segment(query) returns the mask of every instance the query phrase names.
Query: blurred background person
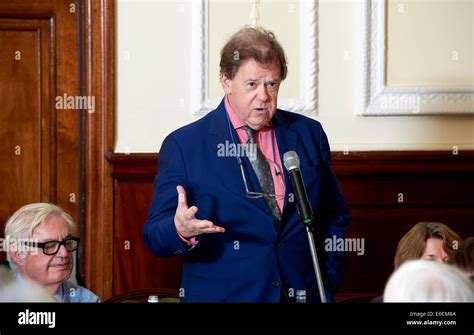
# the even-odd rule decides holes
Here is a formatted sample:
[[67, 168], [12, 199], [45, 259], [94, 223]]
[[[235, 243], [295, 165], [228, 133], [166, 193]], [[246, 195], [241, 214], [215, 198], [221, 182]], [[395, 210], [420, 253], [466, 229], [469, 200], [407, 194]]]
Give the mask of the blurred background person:
[[[460, 236], [446, 225], [438, 222], [419, 222], [410, 229], [401, 239], [398, 244], [395, 256], [394, 263], [395, 270], [399, 267], [406, 261], [420, 259], [437, 261], [438, 262], [446, 262], [460, 244], [462, 240]], [[378, 296], [370, 302], [383, 302], [383, 296]]]
[[461, 243], [459, 247], [453, 254], [449, 259], [448, 263], [455, 265], [463, 271], [470, 277], [471, 281], [474, 281], [474, 237], [469, 237]]
[[420, 222], [413, 227], [403, 236], [398, 245], [395, 256], [394, 265], [396, 270], [402, 263], [408, 260], [421, 259], [428, 260], [432, 260], [445, 263], [458, 247], [462, 241], [460, 236], [446, 225], [442, 223], [434, 222]]
[[474, 288], [473, 284], [464, 273], [457, 268], [453, 266], [439, 262], [434, 262], [421, 259], [422, 260], [412, 260], [404, 262], [391, 276], [385, 288], [384, 297], [384, 302], [474, 302]]
[[58, 302], [100, 302], [99, 298], [89, 290], [68, 281], [74, 265], [72, 254], [78, 247], [80, 239], [72, 236], [74, 223], [70, 215], [66, 213], [58, 206], [46, 203], [34, 203], [22, 207], [13, 214], [6, 223], [5, 232], [7, 246], [7, 258], [13, 273], [16, 282], [21, 283], [25, 281], [38, 284], [45, 288]]
[[4, 266], [0, 266], [0, 302], [58, 302], [46, 289], [39, 285], [31, 282], [21, 281], [16, 281], [14, 276], [8, 268]]

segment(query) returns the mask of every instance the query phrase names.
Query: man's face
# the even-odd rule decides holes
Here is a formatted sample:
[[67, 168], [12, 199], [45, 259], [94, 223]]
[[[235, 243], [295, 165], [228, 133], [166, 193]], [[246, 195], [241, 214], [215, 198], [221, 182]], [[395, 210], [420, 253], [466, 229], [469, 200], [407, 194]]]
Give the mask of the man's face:
[[269, 123], [276, 111], [278, 94], [280, 82], [280, 67], [276, 64], [267, 66], [256, 62], [254, 59], [248, 59], [242, 63], [233, 79], [229, 79], [224, 75], [221, 76], [221, 83], [232, 107], [240, 119], [253, 129], [258, 130]]
[[[23, 278], [32, 280], [43, 285], [50, 285], [66, 281], [70, 276], [72, 270], [73, 264], [72, 254], [67, 251], [64, 245], [61, 245], [57, 253], [53, 255], [44, 255], [42, 248], [33, 248], [25, 259], [21, 260], [18, 265], [19, 271]], [[34, 230], [32, 238], [36, 242], [61, 241], [70, 236], [69, 228], [67, 222], [62, 218], [54, 215], [49, 217]]]

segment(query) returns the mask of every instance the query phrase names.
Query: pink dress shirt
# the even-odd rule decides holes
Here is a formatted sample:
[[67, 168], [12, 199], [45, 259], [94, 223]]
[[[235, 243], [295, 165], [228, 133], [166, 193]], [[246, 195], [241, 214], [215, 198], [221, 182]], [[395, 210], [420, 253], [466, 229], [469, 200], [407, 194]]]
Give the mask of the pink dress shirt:
[[[260, 150], [267, 160], [273, 179], [276, 195], [281, 195], [281, 197], [277, 197], [277, 204], [281, 213], [283, 211], [285, 190], [284, 185], [284, 176], [276, 137], [274, 132], [270, 126], [266, 126], [258, 131], [258, 137], [256, 140], [257, 146]], [[246, 126], [245, 122], [241, 120], [231, 106], [226, 95], [225, 100], [225, 106], [231, 122], [237, 133], [240, 143], [244, 144], [247, 143], [248, 137], [246, 131], [242, 127]], [[281, 173], [281, 178], [277, 175], [273, 164], [276, 163], [276, 168], [279, 173]], [[275, 151], [275, 163], [274, 160], [272, 146], [272, 140]], [[249, 191], [255, 191], [254, 189]]]

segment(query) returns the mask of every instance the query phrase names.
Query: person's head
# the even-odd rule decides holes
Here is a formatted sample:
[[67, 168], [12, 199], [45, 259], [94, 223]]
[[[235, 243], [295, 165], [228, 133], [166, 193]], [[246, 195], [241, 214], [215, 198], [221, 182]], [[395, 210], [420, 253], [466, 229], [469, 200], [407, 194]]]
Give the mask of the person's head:
[[276, 111], [279, 88], [280, 83], [287, 77], [287, 63], [284, 51], [272, 32], [262, 28], [252, 27], [244, 27], [234, 34], [230, 38], [221, 51], [220, 70], [220, 78], [222, 86], [232, 107], [241, 120], [253, 129], [258, 130], [269, 123]]
[[[8, 244], [7, 257], [13, 272], [20, 274], [22, 278], [47, 286], [53, 286], [61, 283], [69, 278], [73, 267], [73, 261], [72, 254], [67, 249], [74, 250], [78, 242], [70, 240], [63, 244], [55, 243], [50, 241], [63, 241], [72, 236], [74, 224], [71, 216], [55, 205], [44, 203], [34, 203], [25, 206], [16, 211], [8, 220], [5, 227], [5, 237]], [[39, 243], [52, 242], [36, 247], [30, 243]]]
[[453, 254], [450, 258], [448, 262], [458, 267], [468, 275], [473, 282], [474, 280], [474, 237], [469, 237], [461, 243], [459, 247]]
[[410, 229], [401, 239], [397, 247], [394, 263], [396, 269], [404, 262], [408, 260], [420, 259], [431, 260], [442, 262], [446, 262], [453, 253], [455, 247], [462, 242], [460, 236], [444, 224], [435, 222], [420, 222]]
[[473, 284], [464, 273], [457, 268], [453, 266], [443, 263], [424, 260], [411, 260], [402, 264], [390, 277], [385, 288], [384, 295], [384, 302], [474, 302], [474, 288]]

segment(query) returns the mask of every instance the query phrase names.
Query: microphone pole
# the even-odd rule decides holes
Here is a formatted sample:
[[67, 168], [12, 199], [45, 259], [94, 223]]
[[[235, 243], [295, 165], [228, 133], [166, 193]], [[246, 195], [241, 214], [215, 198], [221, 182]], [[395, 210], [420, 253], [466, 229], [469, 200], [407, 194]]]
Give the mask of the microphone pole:
[[307, 195], [300, 169], [299, 157], [295, 151], [289, 151], [284, 154], [283, 158], [284, 164], [287, 170], [292, 183], [297, 203], [297, 207], [301, 223], [305, 225], [315, 274], [316, 275], [317, 283], [322, 304], [327, 302], [324, 287], [317, 255], [317, 252], [312, 231], [313, 215], [312, 208], [307, 196]]

